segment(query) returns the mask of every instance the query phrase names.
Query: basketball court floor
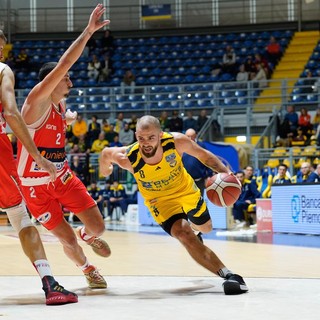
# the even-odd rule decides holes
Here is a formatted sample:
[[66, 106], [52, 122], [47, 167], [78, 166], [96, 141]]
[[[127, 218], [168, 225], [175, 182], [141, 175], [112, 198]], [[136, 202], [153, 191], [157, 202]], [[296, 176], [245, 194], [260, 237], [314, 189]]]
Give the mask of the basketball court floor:
[[84, 245], [84, 249], [90, 261], [97, 266], [108, 282], [108, 288], [101, 290], [91, 290], [87, 288], [85, 279], [81, 272], [64, 254], [62, 248], [57, 239], [41, 227], [39, 229], [54, 273], [58, 281], [68, 289], [76, 292], [79, 297], [79, 303], [60, 306], [46, 306], [40, 280], [32, 266], [22, 252], [18, 239], [10, 226], [0, 226], [1, 265], [0, 272], [0, 319], [34, 320], [69, 319], [147, 320], [170, 319], [178, 320], [187, 319], [235, 319], [240, 320], [291, 319], [320, 319], [320, 237], [316, 236], [256, 234], [252, 229], [230, 232], [213, 230], [211, 234], [204, 237], [205, 244], [215, 251], [225, 264], [233, 271], [240, 274], [244, 277], [249, 288], [249, 293], [237, 296], [225, 296], [222, 287], [223, 280], [211, 274], [193, 261], [178, 242], [167, 235], [158, 226], [136, 226], [123, 223], [106, 224], [106, 231], [103, 237], [108, 241], [112, 249], [112, 255], [106, 259], [95, 255], [88, 246]]

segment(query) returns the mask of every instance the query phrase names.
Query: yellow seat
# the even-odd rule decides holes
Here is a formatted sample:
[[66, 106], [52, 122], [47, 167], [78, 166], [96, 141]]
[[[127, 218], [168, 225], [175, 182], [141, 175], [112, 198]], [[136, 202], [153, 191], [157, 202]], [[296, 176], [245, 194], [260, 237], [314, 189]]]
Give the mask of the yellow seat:
[[294, 168], [300, 169], [301, 166], [303, 162], [311, 162], [307, 160], [309, 159], [304, 158], [300, 158], [295, 164], [294, 162]]
[[320, 162], [320, 160], [317, 156], [313, 161], [313, 165], [318, 165]]
[[314, 157], [318, 155], [317, 146], [313, 145], [311, 145], [306, 147], [305, 147], [302, 153], [303, 156], [309, 156]]
[[277, 167], [281, 164], [280, 163], [279, 159], [269, 159], [266, 164], [265, 166], [268, 167], [272, 168], [272, 169]]
[[276, 157], [287, 156], [288, 154], [287, 148], [283, 147], [276, 147], [273, 152], [272, 151], [271, 157]]
[[287, 158], [285, 159], [284, 159], [282, 163], [285, 165], [289, 168], [290, 168], [291, 163], [289, 159]]
[[295, 147], [291, 147], [292, 152], [293, 156], [300, 156], [301, 154], [301, 148], [298, 146], [293, 146]]

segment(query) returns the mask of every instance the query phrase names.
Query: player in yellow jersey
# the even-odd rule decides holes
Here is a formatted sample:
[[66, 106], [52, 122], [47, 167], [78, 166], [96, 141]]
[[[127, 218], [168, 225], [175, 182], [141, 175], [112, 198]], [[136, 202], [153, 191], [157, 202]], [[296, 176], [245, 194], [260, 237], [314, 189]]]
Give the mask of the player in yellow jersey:
[[102, 152], [100, 159], [100, 172], [105, 176], [109, 176], [113, 170], [113, 164], [116, 164], [132, 173], [137, 181], [139, 190], [156, 222], [169, 234], [180, 241], [194, 260], [213, 273], [225, 279], [223, 285], [225, 294], [240, 294], [249, 291], [242, 277], [231, 272], [220, 260], [215, 253], [201, 242], [194, 232], [209, 233], [212, 229], [212, 224], [208, 210], [199, 190], [192, 179], [183, 166], [181, 158], [184, 152], [196, 157], [215, 172], [224, 172], [232, 174], [228, 168], [212, 153], [202, 148], [196, 143], [183, 134], [179, 133], [165, 133], [161, 131], [159, 120], [152, 116], [147, 115], [137, 120], [136, 135], [137, 142], [129, 146], [105, 148]]

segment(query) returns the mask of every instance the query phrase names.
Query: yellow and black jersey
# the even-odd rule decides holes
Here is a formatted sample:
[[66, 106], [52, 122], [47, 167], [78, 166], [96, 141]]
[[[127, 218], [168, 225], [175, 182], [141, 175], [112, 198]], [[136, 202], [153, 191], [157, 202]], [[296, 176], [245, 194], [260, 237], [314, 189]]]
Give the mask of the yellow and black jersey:
[[150, 165], [145, 163], [141, 156], [138, 143], [134, 144], [128, 148], [127, 153], [128, 158], [134, 170], [134, 176], [137, 182], [140, 193], [146, 201], [161, 198], [161, 199], [166, 198], [171, 199], [194, 192], [197, 187], [194, 185], [194, 181], [184, 168], [181, 157], [175, 147], [173, 136], [169, 133], [164, 133], [161, 141], [161, 145], [163, 149], [163, 156], [161, 161], [155, 165]]

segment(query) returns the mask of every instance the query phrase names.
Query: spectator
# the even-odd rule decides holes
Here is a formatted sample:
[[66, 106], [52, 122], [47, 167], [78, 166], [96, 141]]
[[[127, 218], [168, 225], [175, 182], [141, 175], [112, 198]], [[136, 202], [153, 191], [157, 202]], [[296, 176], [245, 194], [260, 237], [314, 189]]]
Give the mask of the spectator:
[[261, 65], [263, 70], [265, 71], [266, 78], [269, 78], [270, 74], [269, 66], [268, 61], [259, 53], [257, 53], [255, 54], [254, 63], [256, 71], [256, 75], [258, 73], [260, 68], [258, 70], [258, 65]]
[[137, 204], [138, 202], [138, 190], [136, 190], [133, 194], [129, 195], [126, 195], [128, 196], [124, 198], [119, 201], [122, 212], [125, 214], [127, 213], [129, 203], [130, 204]]
[[72, 158], [71, 165], [70, 163], [70, 168], [75, 176], [77, 176], [85, 185], [86, 183], [86, 171], [85, 166], [81, 163], [80, 158], [78, 155], [74, 155]]
[[254, 63], [253, 58], [250, 54], [249, 57], [248, 55], [244, 64], [245, 66], [245, 71], [248, 72], [249, 78], [250, 79], [252, 79], [256, 73], [257, 71], [256, 67]]
[[179, 115], [178, 111], [174, 110], [172, 113], [172, 117], [169, 120], [169, 130], [172, 132], [182, 132], [183, 130], [183, 122], [182, 118], [179, 117]]
[[105, 138], [105, 133], [102, 131], [101, 131], [98, 137], [98, 139], [94, 140], [91, 148], [91, 152], [96, 153], [100, 153], [105, 147], [109, 145], [109, 143]]
[[16, 70], [16, 61], [13, 51], [9, 51], [8, 54], [7, 58], [6, 58], [5, 62], [11, 69]]
[[288, 105], [287, 108], [287, 112], [284, 117], [284, 120], [288, 122], [289, 126], [289, 130], [288, 135], [290, 136], [294, 136], [297, 134], [298, 122], [299, 118], [297, 113], [295, 111], [295, 107], [292, 105]]
[[111, 185], [109, 181], [110, 180], [106, 180], [105, 185], [105, 187], [100, 190], [100, 194], [103, 198], [103, 216], [105, 217], [104, 220], [111, 220], [107, 218], [109, 215], [105, 213], [105, 209], [109, 210], [108, 209], [108, 204], [110, 197], [110, 189]]
[[133, 143], [134, 141], [134, 133], [129, 127], [129, 125], [126, 121], [124, 124], [124, 128], [120, 130], [119, 135], [119, 141], [123, 146], [127, 146]]
[[252, 182], [257, 189], [257, 178], [255, 174], [254, 176], [254, 168], [252, 166], [248, 165], [249, 166], [246, 166], [244, 170], [242, 171], [244, 171], [245, 179], [246, 179]]
[[88, 78], [90, 78], [95, 80], [98, 82], [100, 74], [102, 68], [101, 63], [96, 55], [93, 55], [91, 61], [89, 61], [87, 66], [88, 74], [87, 72]]
[[304, 133], [303, 129], [300, 127], [298, 127], [297, 131], [297, 135], [292, 138], [291, 141], [291, 146], [305, 146], [307, 142], [308, 138], [307, 137]]
[[265, 49], [266, 53], [266, 57], [268, 61], [272, 64], [273, 67], [277, 65], [278, 62], [281, 57], [282, 53], [282, 49], [279, 43], [277, 42], [275, 37], [271, 36], [268, 44]]
[[314, 170], [315, 171], [311, 172], [307, 180], [307, 182], [320, 183], [320, 164], [318, 164]]
[[[129, 127], [134, 133], [136, 132], [136, 128], [137, 122], [138, 119], [136, 114], [131, 114], [131, 119], [129, 123]], [[134, 139], [135, 141], [135, 138]]]
[[247, 87], [247, 83], [249, 79], [249, 73], [246, 71], [245, 66], [244, 64], [241, 64], [239, 68], [239, 72], [237, 73], [236, 80], [238, 82], [237, 86], [242, 88], [246, 88]]
[[200, 112], [200, 113], [197, 119], [197, 130], [195, 131], [199, 131], [206, 123], [208, 119], [207, 112], [205, 109], [202, 109]]
[[123, 112], [119, 112], [115, 121], [114, 131], [118, 133], [120, 132], [120, 131], [124, 126], [124, 116]]
[[114, 38], [110, 30], [106, 29], [100, 41], [102, 50], [105, 55], [106, 53], [109, 57], [112, 56], [114, 49]]
[[195, 118], [193, 116], [193, 112], [189, 110], [187, 111], [186, 112], [186, 117], [183, 121], [183, 132], [185, 132], [189, 129], [193, 129], [195, 132], [197, 129], [197, 122]]
[[101, 69], [100, 73], [99, 82], [103, 82], [107, 81], [110, 77], [112, 73], [112, 62], [108, 54], [106, 54], [105, 53], [104, 58], [101, 64]]
[[102, 132], [103, 130], [106, 134], [112, 131], [112, 128], [110, 124], [109, 123], [108, 119], [103, 119], [102, 122]]
[[254, 87], [258, 87], [260, 89], [265, 88], [267, 85], [267, 76], [265, 70], [262, 65], [261, 63], [259, 64], [257, 64], [257, 72], [253, 78], [252, 79]]
[[98, 116], [96, 115], [92, 115], [91, 119], [91, 123], [89, 124], [87, 136], [89, 145], [91, 146], [93, 142], [94, 141], [99, 138], [99, 137], [101, 130], [101, 126], [99, 122], [98, 121]]
[[314, 116], [312, 121], [313, 129], [313, 130], [317, 130], [318, 127], [320, 123], [320, 108], [319, 106], [316, 110], [316, 112]]
[[[131, 70], [127, 70], [125, 74], [121, 83], [121, 92], [122, 94], [126, 94], [129, 92], [130, 94], [134, 94], [135, 86], [135, 78], [136, 78], [134, 74]], [[127, 89], [128, 87], [128, 91]]]
[[[304, 183], [309, 182], [313, 182], [313, 177], [311, 175], [312, 171], [311, 170], [311, 164], [308, 162], [303, 162], [300, 169], [302, 177], [301, 176], [301, 181], [299, 180], [296, 181]], [[309, 179], [310, 177], [310, 181]]]
[[300, 115], [298, 119], [298, 123], [299, 127], [301, 127], [302, 130], [304, 135], [308, 135], [311, 136], [312, 132], [311, 132], [313, 127], [311, 123], [311, 116], [308, 112], [308, 110], [304, 107], [302, 107], [300, 111]]
[[[86, 121], [84, 120], [82, 115], [80, 114], [77, 115], [77, 119], [74, 123], [72, 127], [72, 131], [75, 138], [79, 138], [81, 135], [84, 136], [87, 134], [88, 130]], [[76, 139], [75, 142], [77, 142]]]
[[240, 195], [237, 201], [234, 203], [233, 208], [233, 216], [236, 223], [236, 227], [239, 228], [245, 226], [246, 222], [245, 221], [245, 215], [244, 213], [248, 208], [250, 204], [254, 204], [256, 203], [256, 199], [261, 197], [260, 192], [256, 189], [258, 188], [254, 188], [254, 184], [252, 184], [250, 180], [245, 179], [245, 177], [244, 172], [240, 171], [236, 173], [236, 176], [241, 183], [242, 187], [242, 190]]
[[91, 145], [88, 144], [88, 140], [86, 136], [87, 135], [80, 135], [77, 142], [77, 145], [80, 153], [86, 153], [90, 152]]
[[29, 71], [30, 66], [29, 62], [29, 58], [27, 54], [25, 49], [21, 49], [16, 59], [16, 68], [23, 71]]
[[223, 54], [222, 63], [222, 72], [224, 73], [228, 73], [234, 75], [236, 72], [236, 55], [232, 46], [228, 45], [227, 47], [226, 45], [225, 53]]
[[119, 135], [118, 133], [114, 131], [114, 125], [112, 124], [110, 124], [110, 131], [106, 133], [105, 134], [106, 141], [107, 139], [109, 142], [114, 141], [114, 137]]
[[113, 138], [113, 140], [114, 141], [110, 142], [109, 146], [112, 147], [122, 147], [123, 145], [124, 144], [120, 143], [119, 139], [119, 135], [115, 135]]
[[[121, 207], [119, 202], [127, 197], [124, 186], [123, 185], [118, 182], [120, 181], [115, 180], [111, 186], [110, 188], [110, 192], [108, 206], [108, 215], [106, 218], [107, 221], [110, 221], [112, 217], [113, 210], [117, 207]], [[124, 213], [121, 209], [122, 213], [120, 217], [120, 221], [124, 221], [124, 217], [123, 215]]]
[[311, 71], [307, 71], [306, 77], [303, 81], [303, 84], [301, 88], [301, 92], [305, 97], [305, 99], [307, 95], [315, 92], [315, 86], [316, 80], [313, 76]]
[[104, 199], [101, 194], [100, 190], [101, 189], [97, 187], [97, 184], [94, 180], [88, 188], [87, 187], [88, 192], [93, 199], [95, 200], [98, 207], [103, 218], [104, 218], [104, 206], [103, 208]]
[[161, 127], [161, 130], [165, 132], [167, 132], [171, 129], [169, 129], [170, 125], [170, 121], [169, 120], [167, 111], [162, 111], [160, 116], [159, 119]]
[[[202, 196], [204, 196], [206, 181], [207, 178], [212, 176], [213, 175], [213, 171], [196, 158], [186, 153], [183, 153], [182, 157], [182, 161], [185, 168], [194, 180], [196, 185], [200, 189]], [[192, 140], [198, 143], [201, 147], [205, 148], [203, 143], [197, 141], [197, 134], [195, 130], [191, 128], [187, 130], [186, 131], [186, 137], [187, 136]]]
[[[290, 178], [288, 174], [288, 169], [287, 165], [283, 164], [281, 164], [278, 166], [278, 170], [277, 175], [274, 176], [273, 180], [273, 184], [291, 184], [291, 182]], [[270, 195], [271, 197], [271, 194]]]

